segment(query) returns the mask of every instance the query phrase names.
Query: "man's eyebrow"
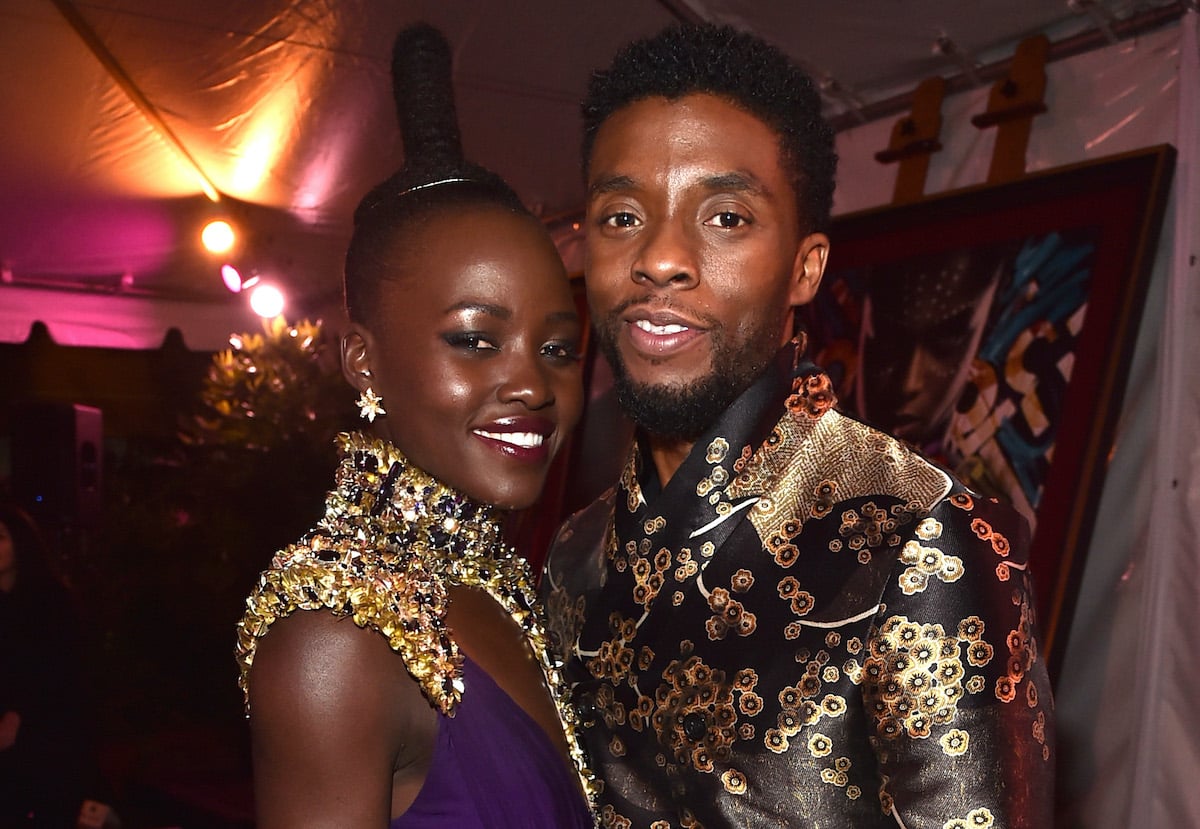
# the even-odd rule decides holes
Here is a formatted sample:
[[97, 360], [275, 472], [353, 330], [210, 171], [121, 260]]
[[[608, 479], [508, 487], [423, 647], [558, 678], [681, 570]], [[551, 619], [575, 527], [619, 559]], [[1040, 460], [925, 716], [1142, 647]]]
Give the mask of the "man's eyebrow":
[[619, 191], [632, 189], [636, 186], [633, 178], [626, 175], [612, 175], [599, 178], [588, 187], [588, 198]]
[[744, 193], [755, 195], [764, 195], [770, 192], [760, 179], [750, 174], [741, 172], [729, 172], [706, 177], [699, 183], [706, 189], [712, 191], [726, 191]]
[[[711, 175], [700, 179], [699, 184], [704, 190], [715, 192], [722, 191], [744, 193], [755, 195], [766, 195], [771, 192], [758, 177], [748, 173], [736, 171]], [[625, 175], [612, 175], [600, 178], [589, 186], [588, 193], [589, 198], [614, 192], [636, 189], [637, 183], [632, 177]]]

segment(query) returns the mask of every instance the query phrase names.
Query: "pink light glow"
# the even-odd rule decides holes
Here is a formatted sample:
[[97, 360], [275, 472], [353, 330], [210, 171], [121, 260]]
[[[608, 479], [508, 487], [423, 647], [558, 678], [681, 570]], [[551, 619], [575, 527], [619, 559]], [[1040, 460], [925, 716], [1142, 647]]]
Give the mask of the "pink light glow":
[[221, 275], [224, 283], [228, 290], [234, 293], [238, 293], [242, 290], [243, 284], [242, 278], [238, 270], [232, 264], [224, 264], [221, 268]]

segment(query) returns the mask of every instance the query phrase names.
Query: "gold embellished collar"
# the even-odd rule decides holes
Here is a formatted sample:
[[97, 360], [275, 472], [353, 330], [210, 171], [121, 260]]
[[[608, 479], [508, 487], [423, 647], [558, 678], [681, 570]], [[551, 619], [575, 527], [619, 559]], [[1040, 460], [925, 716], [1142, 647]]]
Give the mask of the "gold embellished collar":
[[327, 494], [325, 515], [303, 539], [278, 553], [251, 593], [238, 632], [239, 683], [248, 699], [249, 675], [257, 642], [274, 622], [297, 610], [327, 610], [382, 633], [435, 708], [451, 717], [464, 692], [461, 655], [445, 623], [449, 584], [481, 589], [491, 596], [522, 629], [541, 668], [565, 731], [570, 752], [588, 798], [594, 797], [596, 782], [576, 735], [575, 713], [560, 662], [552, 656], [528, 564], [504, 540], [496, 508], [477, 503], [412, 465], [393, 444], [358, 432], [338, 434], [339, 461], [333, 490]]
[[335, 487], [328, 497], [325, 516], [315, 532], [335, 533], [346, 525], [362, 525], [363, 531], [370, 529], [382, 555], [390, 560], [402, 555], [449, 554], [444, 563], [452, 564], [455, 556], [488, 557], [505, 547], [495, 508], [477, 503], [412, 465], [398, 449], [388, 442], [356, 432], [339, 434], [336, 442], [342, 456], [335, 477]]

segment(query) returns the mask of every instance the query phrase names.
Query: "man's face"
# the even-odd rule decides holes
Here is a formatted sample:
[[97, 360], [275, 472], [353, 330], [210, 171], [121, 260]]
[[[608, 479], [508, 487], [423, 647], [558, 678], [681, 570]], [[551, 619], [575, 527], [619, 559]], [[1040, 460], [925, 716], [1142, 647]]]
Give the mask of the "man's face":
[[589, 165], [586, 231], [586, 281], [589, 301], [600, 344], [613, 367], [622, 406], [652, 435], [695, 440], [761, 372], [790, 336], [792, 308], [810, 300], [821, 278], [828, 242], [822, 234], [801, 235], [793, 185], [781, 161], [777, 135], [759, 119], [715, 96], [695, 93], [675, 101], [655, 97], [636, 102], [614, 113], [598, 131]]

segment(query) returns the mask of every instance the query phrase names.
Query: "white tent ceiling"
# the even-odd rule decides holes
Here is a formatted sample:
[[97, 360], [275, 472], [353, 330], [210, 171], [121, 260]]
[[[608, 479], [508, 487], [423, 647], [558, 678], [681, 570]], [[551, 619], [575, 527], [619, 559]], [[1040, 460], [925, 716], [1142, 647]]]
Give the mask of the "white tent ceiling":
[[[467, 154], [505, 176], [546, 217], [569, 215], [580, 206], [578, 101], [591, 69], [605, 64], [620, 45], [679, 19], [705, 19], [753, 30], [779, 45], [823, 79], [830, 116], [853, 121], [856, 109], [893, 99], [932, 74], [962, 75], [964, 61], [985, 64], [1008, 57], [1019, 40], [1041, 31], [1060, 42], [1182, 5], [1161, 0], [862, 0], [852, 3], [767, 0], [612, 0], [604, 4], [557, 0], [128, 0], [0, 0], [0, 234], [0, 313], [8, 290], [47, 288], [38, 318], [52, 324], [67, 289], [181, 301], [223, 301], [217, 264], [198, 247], [197, 227], [210, 211], [224, 208], [248, 230], [241, 262], [281, 281], [305, 308], [326, 306], [336, 298], [349, 217], [359, 196], [399, 165], [399, 142], [390, 91], [389, 58], [393, 36], [405, 24], [424, 18], [445, 30], [455, 52], [455, 80]], [[0, 325], [4, 340], [20, 340], [32, 318]], [[207, 188], [222, 196], [216, 206], [204, 195]], [[934, 48], [940, 35], [950, 46]]]

